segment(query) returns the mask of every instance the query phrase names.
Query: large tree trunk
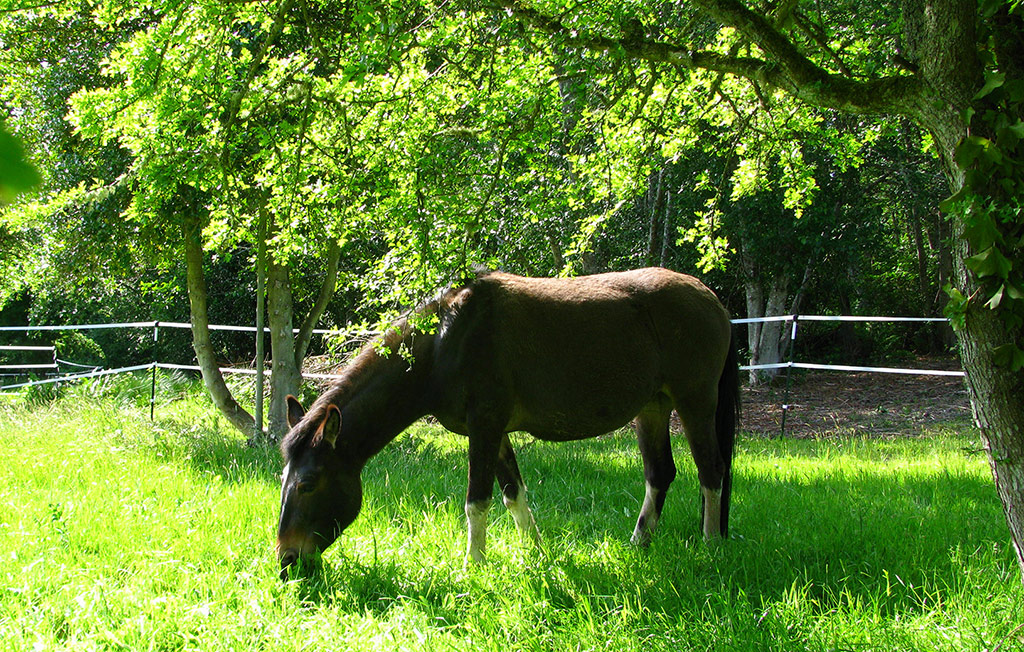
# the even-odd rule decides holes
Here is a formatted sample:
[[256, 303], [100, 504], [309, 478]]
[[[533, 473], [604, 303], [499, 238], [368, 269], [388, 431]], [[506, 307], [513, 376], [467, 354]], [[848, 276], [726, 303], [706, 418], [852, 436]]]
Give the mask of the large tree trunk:
[[[1008, 329], [993, 311], [978, 303], [969, 307], [965, 327], [957, 332], [974, 417], [980, 430], [997, 490], [1011, 534], [1021, 572], [1024, 577], [1024, 409], [1021, 398], [1024, 394], [1020, 373], [995, 364], [992, 352], [999, 346], [1011, 341], [1022, 342], [1021, 329]], [[961, 258], [957, 257], [956, 272], [964, 287], [971, 289], [973, 285], [969, 280]]]
[[183, 231], [187, 269], [187, 288], [189, 297], [194, 349], [205, 385], [215, 405], [234, 427], [247, 436], [251, 436], [255, 427], [255, 422], [252, 416], [236, 402], [225, 382], [217, 364], [210, 336], [207, 302], [207, 292], [203, 267], [203, 253], [201, 236], [202, 222], [195, 210], [186, 210], [183, 220]]
[[[964, 295], [971, 298], [968, 303], [963, 326], [956, 333], [974, 417], [987, 453], [997, 492], [1002, 504], [1021, 572], [1024, 578], [1024, 402], [1024, 373], [997, 363], [994, 357], [995, 349], [1008, 343], [1024, 341], [1024, 333], [1020, 327], [1011, 327], [984, 303], [987, 299], [977, 278], [965, 265], [966, 258], [979, 253], [970, 249], [965, 232], [966, 223], [962, 216], [954, 216], [952, 223], [954, 248], [953, 255], [953, 283]], [[964, 185], [964, 172], [953, 163], [955, 144], [967, 132], [966, 125], [960, 124], [957, 134], [953, 120], [932, 127], [936, 142], [955, 143], [944, 157], [951, 188], [954, 193]]]
[[[970, 250], [964, 216], [956, 215], [952, 219], [953, 241], [953, 282], [968, 300], [963, 327], [958, 330], [957, 335], [974, 417], [987, 453], [997, 492], [1002, 503], [1021, 572], [1024, 578], [1024, 394], [1024, 373], [999, 364], [994, 360], [994, 350], [1009, 343], [1021, 343], [1024, 333], [1020, 325], [1012, 326], [986, 305], [987, 297], [976, 275], [968, 269], [965, 260], [979, 252]], [[958, 144], [969, 132], [963, 116], [983, 82], [982, 67], [977, 57], [977, 4], [971, 1], [943, 0], [916, 4], [917, 12], [908, 12], [908, 29], [915, 28], [919, 31], [916, 47], [922, 75], [940, 101], [924, 102], [918, 109], [916, 119], [932, 134], [952, 191], [957, 193], [965, 184], [965, 172], [953, 157]], [[1001, 34], [996, 20], [993, 41], [997, 47], [1020, 47], [1021, 20], [1013, 21], [1006, 16], [1008, 33]], [[1024, 78], [1024, 64], [1019, 53], [1001, 57], [1001, 66], [1008, 80]], [[998, 199], [1001, 179], [991, 179], [992, 196]]]

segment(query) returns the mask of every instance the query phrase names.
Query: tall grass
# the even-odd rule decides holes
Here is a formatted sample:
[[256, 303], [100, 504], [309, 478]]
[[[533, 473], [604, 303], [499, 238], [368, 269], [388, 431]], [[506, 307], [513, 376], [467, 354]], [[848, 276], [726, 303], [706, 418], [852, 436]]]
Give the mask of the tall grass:
[[681, 440], [676, 447], [679, 473], [651, 548], [639, 551], [627, 543], [643, 491], [636, 445], [628, 431], [592, 441], [554, 445], [517, 437], [520, 461], [544, 541], [542, 556], [520, 540], [511, 518], [498, 506], [492, 512], [487, 565], [463, 569], [465, 441], [430, 424], [418, 424], [371, 462], [364, 474], [366, 500], [362, 515], [327, 553], [321, 568], [307, 579], [281, 583], [273, 551], [280, 465], [276, 451], [247, 448], [184, 383], [161, 401], [155, 423], [148, 420], [148, 402], [131, 399], [130, 387], [66, 390], [60, 400], [28, 406], [6, 399], [0, 409], [0, 650], [154, 650], [591, 650], [1018, 650], [1024, 648], [1024, 595], [987, 467], [971, 433], [937, 431], [923, 437], [882, 441], [845, 437], [809, 441], [742, 439], [738, 447], [730, 541], [707, 546], [699, 537], [696, 475]]

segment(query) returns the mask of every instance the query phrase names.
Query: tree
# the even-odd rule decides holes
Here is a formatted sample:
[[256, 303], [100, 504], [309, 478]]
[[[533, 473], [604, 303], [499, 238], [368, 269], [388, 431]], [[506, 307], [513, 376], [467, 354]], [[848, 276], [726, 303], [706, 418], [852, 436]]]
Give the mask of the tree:
[[880, 114], [910, 118], [930, 134], [953, 197], [943, 205], [952, 214], [954, 272], [949, 294], [971, 400], [1020, 565], [1024, 575], [1024, 376], [1023, 326], [1024, 284], [1020, 262], [1024, 227], [1024, 166], [1021, 155], [1024, 144], [1024, 20], [1019, 2], [990, 0], [907, 0], [898, 6], [843, 3], [803, 7], [797, 1], [770, 3], [758, 11], [737, 0], [694, 0], [690, 5], [704, 18], [735, 31], [738, 46], [725, 51], [704, 47], [694, 29], [662, 30], [656, 39], [621, 27], [634, 21], [651, 24], [689, 14], [687, 9], [644, 6], [623, 10], [588, 2], [585, 8], [538, 7], [524, 2], [502, 0], [501, 7], [565, 46], [612, 53], [626, 58], [665, 63], [677, 69], [743, 79], [761, 98], [785, 96], [812, 107], [854, 114]]

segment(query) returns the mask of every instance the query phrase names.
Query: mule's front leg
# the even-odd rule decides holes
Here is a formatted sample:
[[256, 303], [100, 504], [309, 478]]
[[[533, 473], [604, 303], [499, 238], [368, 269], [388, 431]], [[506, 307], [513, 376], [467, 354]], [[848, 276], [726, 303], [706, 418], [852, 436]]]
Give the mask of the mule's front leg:
[[663, 489], [656, 487], [649, 480], [645, 486], [645, 496], [635, 528], [631, 538], [631, 543], [644, 548], [650, 544], [653, 532], [660, 518], [668, 488]]
[[502, 435], [490, 436], [480, 434], [471, 428], [469, 439], [469, 461], [468, 484], [465, 509], [467, 520], [467, 540], [466, 563], [481, 563], [486, 561], [486, 543], [487, 515], [491, 502], [495, 480], [498, 453]]
[[638, 443], [643, 461], [645, 481], [645, 496], [631, 540], [634, 545], [646, 546], [650, 543], [653, 532], [660, 518], [668, 489], [677, 474], [673, 458], [669, 433], [669, 417], [672, 405], [667, 395], [660, 394], [638, 414], [636, 421]]
[[467, 539], [466, 562], [481, 563], [486, 561], [485, 549], [486, 545], [487, 514], [491, 500], [471, 501], [467, 499], [465, 510], [467, 522]]

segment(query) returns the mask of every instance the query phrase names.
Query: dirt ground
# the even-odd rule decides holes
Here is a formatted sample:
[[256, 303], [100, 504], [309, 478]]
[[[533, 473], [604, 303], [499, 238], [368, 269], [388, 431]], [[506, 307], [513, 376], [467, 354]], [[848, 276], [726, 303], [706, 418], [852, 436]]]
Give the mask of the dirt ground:
[[[742, 431], [770, 437], [779, 436], [783, 403], [789, 404], [785, 427], [785, 436], [800, 437], [858, 434], [885, 437], [918, 435], [925, 427], [944, 424], [967, 428], [973, 427], [967, 392], [962, 377], [794, 370], [787, 399], [785, 376], [781, 376], [769, 384], [743, 388]], [[960, 364], [954, 359], [923, 358], [900, 363], [899, 367], [912, 368], [958, 370]]]

